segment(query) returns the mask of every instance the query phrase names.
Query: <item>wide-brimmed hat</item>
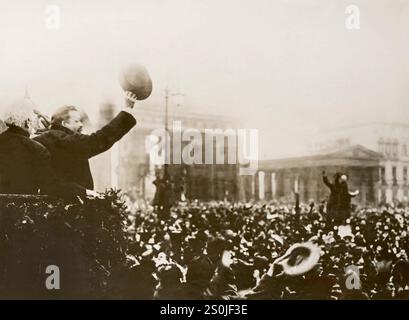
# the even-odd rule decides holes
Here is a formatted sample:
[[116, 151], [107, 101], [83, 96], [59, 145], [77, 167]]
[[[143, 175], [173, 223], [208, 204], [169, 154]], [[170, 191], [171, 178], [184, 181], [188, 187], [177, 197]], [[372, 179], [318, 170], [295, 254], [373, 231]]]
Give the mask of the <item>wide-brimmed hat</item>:
[[320, 247], [313, 243], [309, 242], [299, 243], [293, 245], [287, 250], [286, 254], [276, 260], [276, 263], [282, 265], [284, 273], [288, 275], [301, 275], [313, 269], [318, 262], [321, 255], [321, 251]]

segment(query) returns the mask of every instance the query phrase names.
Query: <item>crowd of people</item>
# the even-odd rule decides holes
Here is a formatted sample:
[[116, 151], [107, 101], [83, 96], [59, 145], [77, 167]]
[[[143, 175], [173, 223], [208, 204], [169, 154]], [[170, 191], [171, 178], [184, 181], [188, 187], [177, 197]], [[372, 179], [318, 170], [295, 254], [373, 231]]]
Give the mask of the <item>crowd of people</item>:
[[[348, 190], [347, 175], [337, 174], [331, 183], [324, 173], [323, 180], [330, 192], [328, 204], [319, 206], [281, 203], [258, 204], [181, 202], [164, 215], [156, 206], [130, 206], [126, 228], [129, 244], [127, 255], [127, 271], [116, 275], [117, 298], [144, 299], [402, 299], [409, 297], [408, 227], [409, 208], [386, 206], [356, 210], [351, 216], [351, 198], [358, 194]], [[32, 123], [35, 112], [24, 100], [8, 106], [0, 139], [0, 194], [42, 194], [70, 198], [90, 196], [99, 197], [94, 190], [88, 159], [107, 150], [135, 126], [136, 122], [131, 112], [137, 100], [128, 92], [126, 107], [108, 124], [92, 134], [82, 134], [83, 124], [79, 110], [72, 106], [64, 106], [56, 110], [41, 132], [34, 132]], [[306, 271], [293, 273], [286, 269], [289, 265], [295, 268], [302, 264]], [[300, 244], [296, 256], [288, 252], [294, 244]], [[281, 263], [284, 255], [289, 255], [287, 266]], [[309, 258], [314, 255], [318, 257], [317, 261]], [[305, 268], [306, 261], [312, 265]]]
[[[349, 218], [336, 222], [328, 217], [325, 206], [301, 205], [297, 207], [279, 203], [261, 204], [228, 203], [224, 202], [201, 203], [195, 202], [174, 207], [169, 218], [162, 220], [153, 207], [146, 209], [135, 209], [129, 212], [127, 231], [131, 245], [128, 254], [129, 269], [127, 273], [120, 276], [128, 289], [125, 298], [136, 299], [349, 299], [406, 299], [409, 295], [408, 228], [409, 209], [389, 206], [357, 209]], [[309, 271], [302, 274], [289, 275], [283, 266], [275, 262], [295, 243], [313, 243], [319, 250], [319, 259]]]

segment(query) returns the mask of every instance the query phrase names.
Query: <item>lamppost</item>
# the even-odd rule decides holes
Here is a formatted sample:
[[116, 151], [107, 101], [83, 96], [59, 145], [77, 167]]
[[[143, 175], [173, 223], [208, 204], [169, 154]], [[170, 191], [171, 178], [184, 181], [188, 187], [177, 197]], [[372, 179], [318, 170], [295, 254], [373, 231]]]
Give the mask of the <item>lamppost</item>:
[[[164, 146], [164, 158], [163, 177], [155, 182], [157, 188], [155, 198], [157, 199], [157, 203], [162, 209], [163, 215], [168, 215], [174, 201], [174, 192], [172, 183], [171, 178], [169, 174], [169, 164], [167, 160], [168, 158], [168, 151], [169, 153], [169, 161], [170, 159], [170, 155], [168, 143], [170, 142], [165, 137]], [[185, 95], [179, 92], [172, 93], [167, 87], [165, 90], [165, 120], [164, 118], [165, 126], [165, 132], [168, 133], [169, 127], [169, 99], [173, 97], [182, 97]], [[180, 106], [180, 103], [176, 104]]]
[[[169, 99], [173, 97], [182, 97], [185, 95], [179, 92], [172, 93], [167, 87], [165, 90], [165, 132], [168, 133], [169, 127]], [[168, 173], [168, 164], [166, 160], [167, 160], [168, 144], [168, 139], [166, 139], [164, 145], [164, 153], [165, 157], [164, 168], [164, 176], [167, 177]], [[176, 106], [180, 106], [180, 102], [176, 104], [178, 105]]]

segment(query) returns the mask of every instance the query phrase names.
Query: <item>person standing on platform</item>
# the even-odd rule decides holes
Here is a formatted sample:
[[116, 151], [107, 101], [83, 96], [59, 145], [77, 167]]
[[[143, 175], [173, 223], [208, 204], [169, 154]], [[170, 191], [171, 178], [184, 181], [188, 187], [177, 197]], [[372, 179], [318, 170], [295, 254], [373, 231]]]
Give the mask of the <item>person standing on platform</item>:
[[344, 220], [350, 217], [351, 213], [351, 198], [357, 196], [359, 193], [359, 191], [349, 192], [347, 181], [348, 180], [347, 175], [338, 173], [335, 174], [333, 183], [330, 182], [327, 176], [325, 171], [323, 171], [323, 181], [326, 186], [330, 189], [330, 194], [329, 199], [327, 203], [327, 216], [334, 222], [338, 224]]

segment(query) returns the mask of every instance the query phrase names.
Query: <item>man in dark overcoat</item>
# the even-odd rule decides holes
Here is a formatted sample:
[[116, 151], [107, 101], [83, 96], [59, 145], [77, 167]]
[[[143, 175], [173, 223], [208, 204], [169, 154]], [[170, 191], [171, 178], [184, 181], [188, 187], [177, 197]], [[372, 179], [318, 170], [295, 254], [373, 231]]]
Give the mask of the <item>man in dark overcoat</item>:
[[111, 121], [101, 129], [91, 134], [82, 134], [83, 126], [81, 112], [74, 106], [64, 106], [58, 109], [53, 115], [51, 119], [51, 129], [39, 135], [35, 140], [45, 146], [50, 151], [52, 165], [56, 174], [62, 181], [75, 183], [93, 191], [94, 187], [93, 177], [90, 170], [89, 159], [108, 150], [136, 125], [136, 121], [131, 112], [136, 99], [127, 100], [127, 106]]

